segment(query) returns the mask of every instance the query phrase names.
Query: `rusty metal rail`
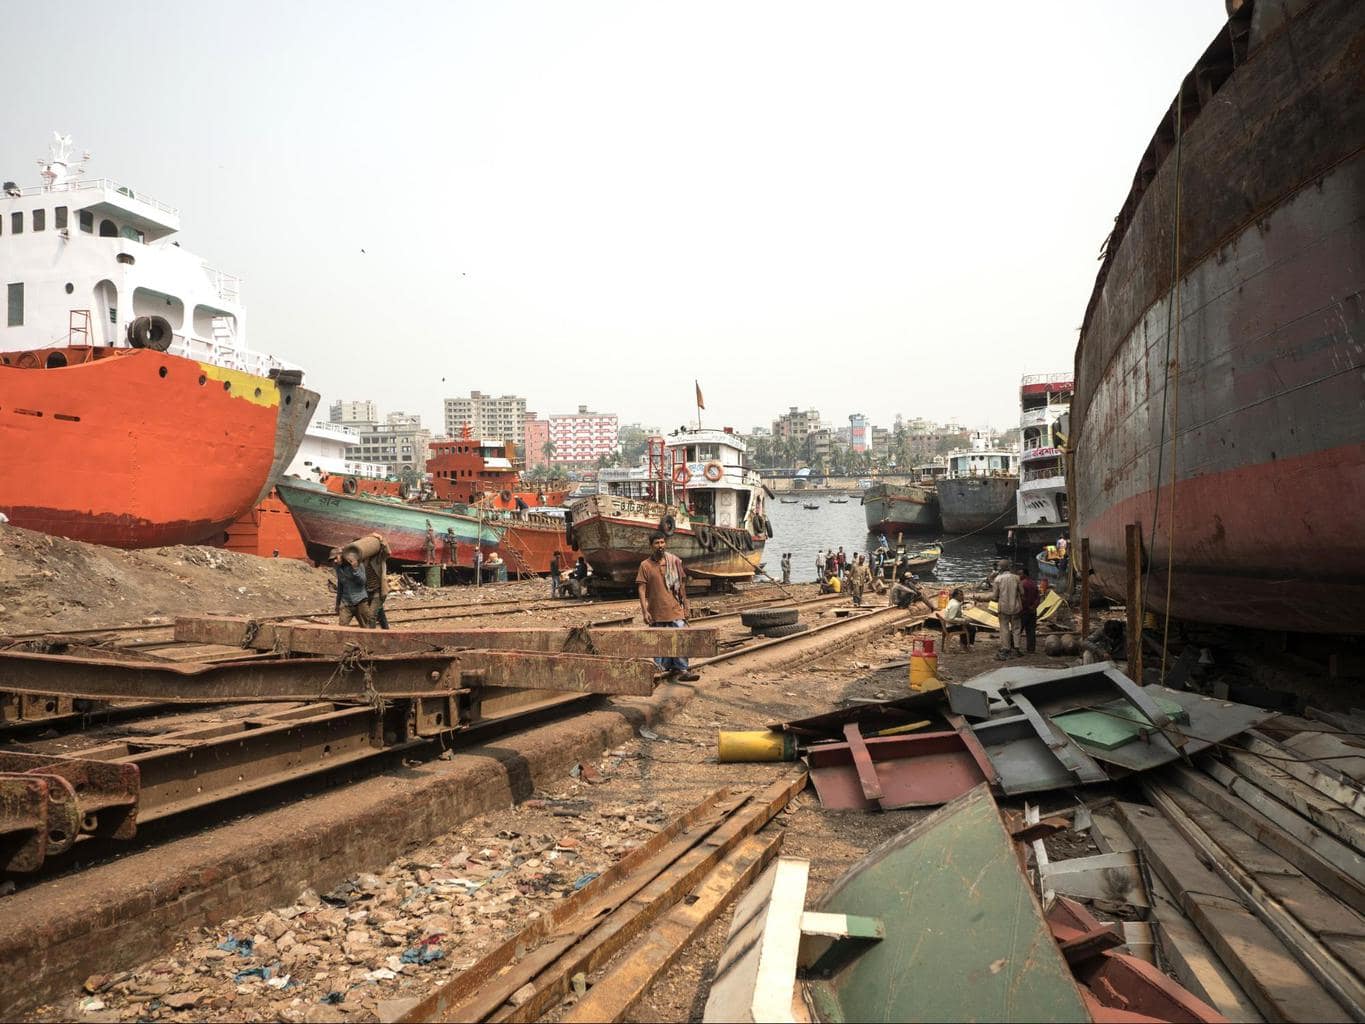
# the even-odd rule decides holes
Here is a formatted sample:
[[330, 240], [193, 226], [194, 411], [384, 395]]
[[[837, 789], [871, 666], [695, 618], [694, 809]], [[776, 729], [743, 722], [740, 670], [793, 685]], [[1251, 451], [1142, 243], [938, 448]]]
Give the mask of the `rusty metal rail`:
[[264, 652], [339, 656], [355, 650], [370, 655], [413, 654], [452, 649], [476, 649], [554, 654], [577, 653], [616, 658], [703, 657], [716, 654], [718, 632], [713, 628], [659, 629], [639, 628], [461, 628], [427, 629], [397, 628], [382, 630], [305, 623], [260, 621], [242, 617], [179, 617], [174, 625], [176, 641], [244, 647]]
[[480, 685], [591, 693], [650, 695], [654, 682], [654, 668], [647, 661], [596, 657], [589, 655], [477, 650], [435, 655], [382, 655], [347, 658], [297, 658], [186, 665], [0, 651], [0, 690], [68, 697], [194, 702], [301, 701], [323, 699], [366, 701], [384, 698], [452, 695]]

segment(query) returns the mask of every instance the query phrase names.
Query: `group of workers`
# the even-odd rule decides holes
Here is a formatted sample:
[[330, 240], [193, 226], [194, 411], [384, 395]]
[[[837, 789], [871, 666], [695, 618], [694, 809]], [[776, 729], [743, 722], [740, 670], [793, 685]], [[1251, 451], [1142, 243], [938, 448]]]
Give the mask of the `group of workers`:
[[551, 599], [563, 596], [585, 599], [589, 597], [588, 581], [590, 574], [590, 569], [584, 557], [580, 555], [566, 577], [562, 568], [562, 553], [556, 550], [551, 557], [549, 574], [551, 589]]

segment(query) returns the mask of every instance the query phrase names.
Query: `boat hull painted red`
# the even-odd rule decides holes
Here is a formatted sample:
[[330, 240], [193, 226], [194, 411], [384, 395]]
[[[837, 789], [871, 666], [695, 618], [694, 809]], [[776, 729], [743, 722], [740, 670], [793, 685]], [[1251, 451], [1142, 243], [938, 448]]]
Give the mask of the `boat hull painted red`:
[[1325, 0], [1298, 13], [1281, 31], [1257, 41], [1183, 134], [1180, 329], [1167, 351], [1175, 171], [1171, 153], [1125, 210], [1132, 210], [1097, 282], [1076, 358], [1076, 400], [1072, 406], [1074, 536], [1088, 538], [1095, 584], [1110, 597], [1125, 597], [1125, 526], [1139, 525], [1150, 567], [1146, 607], [1184, 619], [1252, 628], [1337, 633], [1365, 633], [1365, 537], [1360, 526], [1365, 500], [1365, 259], [1365, 101], [1359, 88], [1359, 55], [1365, 47], [1365, 5]]
[[91, 543], [130, 548], [199, 543], [221, 538], [224, 529], [252, 506], [267, 483], [277, 458], [276, 440], [281, 391], [271, 380], [149, 350], [98, 349], [61, 348], [71, 365], [28, 369], [0, 364], [0, 449], [7, 464], [0, 478], [0, 506], [15, 525]]

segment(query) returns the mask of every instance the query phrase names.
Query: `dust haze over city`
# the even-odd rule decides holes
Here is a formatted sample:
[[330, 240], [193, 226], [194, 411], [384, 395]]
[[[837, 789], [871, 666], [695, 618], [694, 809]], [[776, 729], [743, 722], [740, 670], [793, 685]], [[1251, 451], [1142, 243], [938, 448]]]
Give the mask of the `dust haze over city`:
[[[1178, 80], [1224, 19], [1223, 3], [1169, 0], [1144, 5], [890, 4], [412, 4], [386, 10], [347, 4], [138, 5], [126, 11], [89, 3], [13, 7], [6, 15], [8, 105], [0, 174], [27, 185], [53, 128], [94, 154], [86, 173], [110, 176], [183, 209], [185, 244], [243, 280], [253, 346], [299, 365], [325, 400], [367, 398], [441, 428], [441, 401], [473, 390], [523, 395], [542, 416], [587, 406], [666, 431], [694, 418], [693, 379], [702, 382], [706, 425], [764, 426], [791, 405], [815, 408], [836, 427], [857, 411], [884, 427], [898, 414], [1005, 427], [1016, 419], [1020, 374], [1068, 368], [1102, 244], [1140, 155]], [[108, 40], [137, 36], [139, 60]]]

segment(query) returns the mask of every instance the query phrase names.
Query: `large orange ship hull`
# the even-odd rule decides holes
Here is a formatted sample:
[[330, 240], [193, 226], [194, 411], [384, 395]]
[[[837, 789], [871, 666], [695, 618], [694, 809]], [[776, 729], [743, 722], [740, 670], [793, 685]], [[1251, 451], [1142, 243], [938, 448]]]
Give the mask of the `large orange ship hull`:
[[[199, 543], [220, 538], [225, 528], [251, 507], [269, 481], [276, 456], [276, 433], [281, 411], [281, 390], [272, 380], [146, 349], [90, 349], [74, 347], [0, 356], [0, 452], [4, 452], [4, 472], [0, 474], [0, 507], [15, 525], [78, 540], [125, 548]], [[46, 368], [50, 352], [61, 352], [68, 365]]]

